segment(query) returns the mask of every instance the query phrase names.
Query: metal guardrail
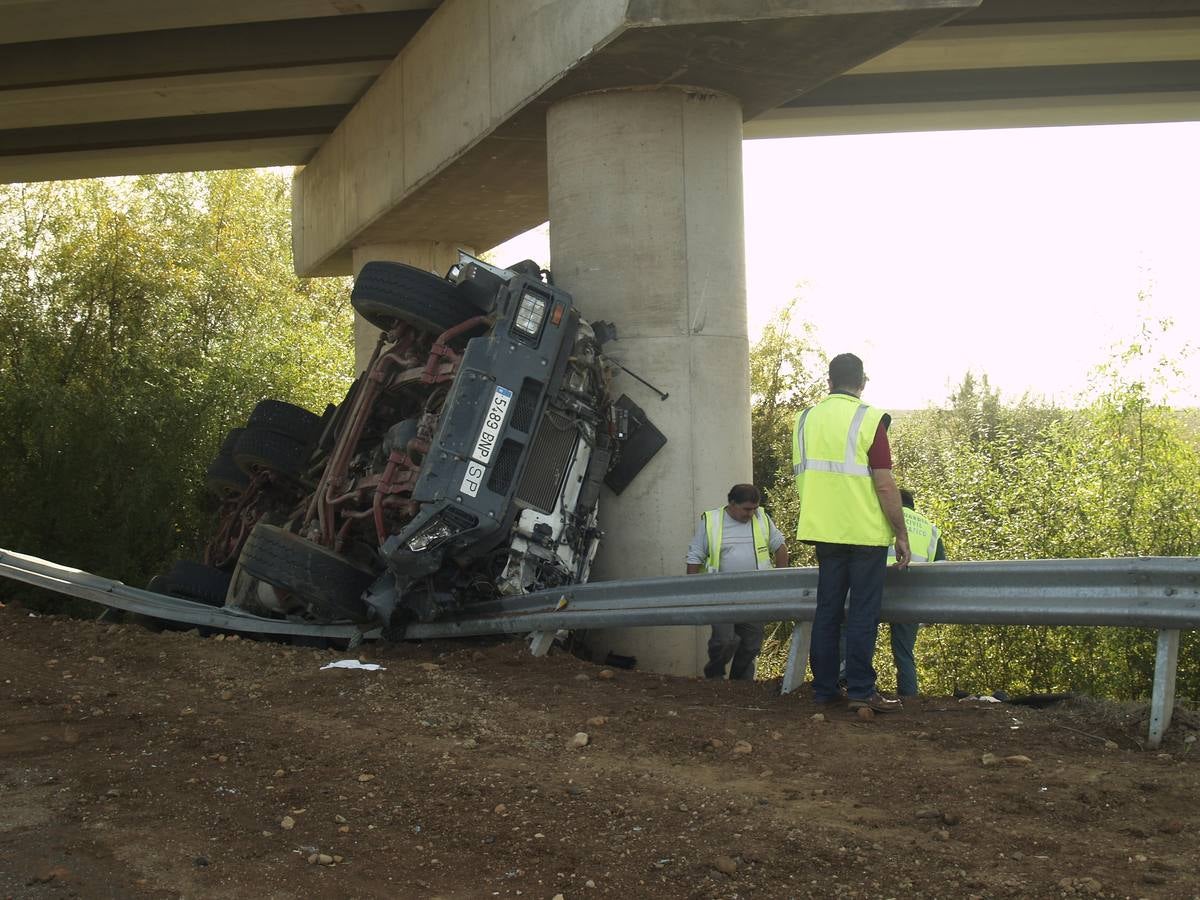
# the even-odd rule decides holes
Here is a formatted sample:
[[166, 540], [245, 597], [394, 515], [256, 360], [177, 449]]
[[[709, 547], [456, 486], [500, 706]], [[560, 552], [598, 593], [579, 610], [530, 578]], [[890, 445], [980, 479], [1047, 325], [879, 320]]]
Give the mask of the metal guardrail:
[[195, 626], [261, 634], [310, 636], [348, 639], [362, 636], [361, 629], [352, 625], [321, 625], [261, 617], [234, 609], [213, 607], [202, 603], [131, 587], [120, 582], [30, 556], [0, 549], [0, 576], [5, 577], [48, 590], [93, 601], [107, 607]]
[[[1130, 558], [915, 564], [905, 571], [888, 570], [881, 616], [884, 621], [935, 623], [1118, 626], [1156, 628], [1159, 632], [1148, 744], [1157, 748], [1172, 716], [1180, 630], [1200, 627], [1200, 558]], [[807, 567], [763, 572], [684, 576], [595, 583], [496, 600], [473, 607], [469, 616], [450, 621], [410, 625], [405, 636], [412, 639], [533, 632], [535, 652], [544, 651], [554, 630], [796, 620], [782, 691], [789, 692], [803, 680], [816, 594], [817, 571]], [[0, 575], [133, 612], [195, 624], [249, 632], [354, 638], [362, 634], [356, 626], [324, 626], [265, 618], [158, 595], [21, 554], [0, 550]]]

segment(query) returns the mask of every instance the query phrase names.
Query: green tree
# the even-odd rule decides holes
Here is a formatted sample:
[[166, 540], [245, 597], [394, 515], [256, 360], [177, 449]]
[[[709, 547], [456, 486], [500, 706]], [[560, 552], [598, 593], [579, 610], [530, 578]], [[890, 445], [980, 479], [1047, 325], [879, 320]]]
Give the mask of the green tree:
[[286, 178], [267, 172], [237, 171], [0, 187], [0, 415], [7, 425], [0, 435], [0, 544], [140, 584], [171, 557], [196, 547], [206, 520], [201, 491], [204, 470], [228, 428], [239, 425], [257, 400], [270, 395], [319, 409], [342, 396], [352, 373], [351, 319], [344, 280], [301, 281], [293, 274], [290, 247], [290, 192]]
[[[797, 320], [798, 297], [786, 304], [770, 320], [750, 352], [751, 426], [754, 481], [765, 493], [765, 503], [782, 532], [789, 537], [795, 532], [797, 510], [791, 472], [791, 439], [795, 415], [802, 409], [818, 401], [825, 391], [824, 376], [826, 360], [817, 347], [812, 325]], [[791, 551], [800, 550], [789, 541]]]

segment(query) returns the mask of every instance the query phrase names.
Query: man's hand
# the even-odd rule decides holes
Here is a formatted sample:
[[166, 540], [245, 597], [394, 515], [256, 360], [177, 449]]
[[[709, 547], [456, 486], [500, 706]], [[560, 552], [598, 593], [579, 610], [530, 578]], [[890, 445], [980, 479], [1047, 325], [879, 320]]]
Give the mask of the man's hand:
[[888, 470], [873, 470], [871, 474], [874, 487], [881, 509], [893, 530], [896, 550], [896, 568], [903, 569], [907, 567], [911, 558], [911, 554], [900, 495], [892, 471]]

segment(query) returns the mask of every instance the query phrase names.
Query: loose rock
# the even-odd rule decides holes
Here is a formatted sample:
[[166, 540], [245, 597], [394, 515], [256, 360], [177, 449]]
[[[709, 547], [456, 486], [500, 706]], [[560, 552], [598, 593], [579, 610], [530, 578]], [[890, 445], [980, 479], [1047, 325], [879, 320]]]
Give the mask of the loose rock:
[[731, 876], [736, 873], [738, 866], [736, 861], [732, 858], [728, 856], [721, 855], [716, 857], [712, 862], [712, 867], [718, 871], [726, 875]]
[[597, 727], [605, 725], [608, 721], [605, 716], [593, 716], [587, 720], [587, 725]]
[[981, 757], [981, 764], [984, 766], [994, 766], [999, 764], [1000, 758], [996, 755], [987, 751]]
[[753, 753], [753, 746], [748, 741], [742, 740], [737, 741], [732, 749], [732, 753], [736, 755], [747, 755]]
[[817, 722], [826, 722], [826, 716], [822, 713], [815, 713], [810, 717], [812, 721]]
[[859, 719], [866, 720], [872, 720], [875, 716], [874, 711], [869, 707], [864, 706], [858, 708], [856, 711], [856, 715]]
[[589, 735], [584, 732], [577, 732], [572, 738], [569, 745], [571, 748], [580, 749], [587, 746], [589, 742]]
[[279, 824], [282, 829], [287, 830], [292, 830], [296, 824], [295, 819], [289, 815], [282, 818]]
[[1032, 763], [1032, 759], [1025, 755], [1018, 755], [1005, 756], [1003, 762], [1008, 765], [1021, 766], [1029, 765]]
[[597, 674], [597, 678], [604, 680], [611, 680], [615, 678], [615, 672], [607, 668], [603, 668]]

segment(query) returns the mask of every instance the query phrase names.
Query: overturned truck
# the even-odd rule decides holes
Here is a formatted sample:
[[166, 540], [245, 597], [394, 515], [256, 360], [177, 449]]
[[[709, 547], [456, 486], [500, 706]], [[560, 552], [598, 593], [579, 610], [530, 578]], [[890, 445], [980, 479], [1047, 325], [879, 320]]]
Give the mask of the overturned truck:
[[381, 334], [369, 364], [340, 403], [320, 415], [273, 399], [259, 402], [243, 428], [232, 430], [207, 472], [207, 485], [221, 500], [218, 525], [200, 563], [179, 563], [151, 588], [264, 615], [321, 623], [350, 622], [400, 629], [409, 622], [452, 617], [487, 599], [586, 582], [601, 536], [596, 519], [602, 484], [619, 493], [666, 441], [629, 397], [612, 398], [612, 383], [619, 367], [606, 358], [603, 346], [617, 336], [611, 324], [583, 320], [570, 294], [554, 286], [550, 273], [527, 261], [502, 270], [465, 254], [444, 278], [398, 263], [372, 262], [364, 267], [352, 287], [352, 305]]

